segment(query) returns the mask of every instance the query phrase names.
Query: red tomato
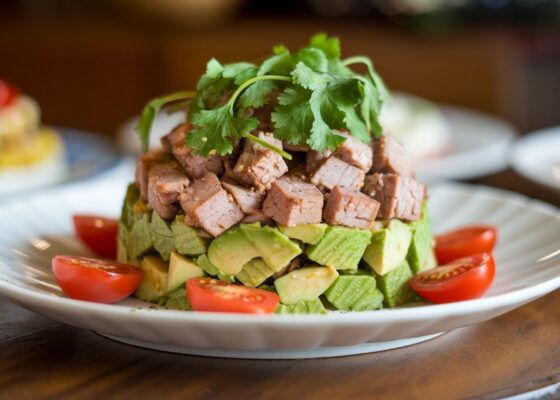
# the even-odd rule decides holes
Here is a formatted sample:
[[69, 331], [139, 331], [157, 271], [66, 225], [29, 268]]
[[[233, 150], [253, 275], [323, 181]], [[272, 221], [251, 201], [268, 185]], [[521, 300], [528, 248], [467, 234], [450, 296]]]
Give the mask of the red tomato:
[[495, 265], [492, 256], [488, 253], [480, 253], [452, 261], [449, 264], [425, 271], [413, 277], [410, 282], [410, 286], [422, 297], [434, 303], [445, 303], [468, 300], [481, 297], [485, 293], [492, 283], [495, 273]]
[[16, 87], [4, 80], [0, 79], [0, 108], [4, 106], [8, 105], [20, 94], [19, 91]]
[[74, 299], [103, 303], [114, 303], [127, 297], [135, 291], [141, 283], [143, 276], [142, 270], [129, 265], [88, 258], [58, 255], [53, 258], [52, 267], [55, 278], [58, 284], [67, 295]]
[[101, 257], [115, 260], [117, 251], [118, 221], [114, 219], [105, 218], [96, 216], [84, 215], [74, 215], [73, 220], [76, 234], [91, 250]]
[[435, 251], [437, 259], [439, 264], [446, 264], [456, 259], [479, 253], [486, 252], [491, 253], [496, 243], [497, 232], [495, 226], [471, 226], [458, 229], [452, 231], [435, 237], [436, 242]]
[[245, 313], [254, 314], [269, 314], [273, 312], [279, 303], [279, 296], [274, 293], [259, 289], [251, 288], [243, 286], [230, 284], [222, 281], [211, 278], [193, 278], [187, 281], [186, 285], [188, 297], [192, 306], [195, 311], [220, 312]]

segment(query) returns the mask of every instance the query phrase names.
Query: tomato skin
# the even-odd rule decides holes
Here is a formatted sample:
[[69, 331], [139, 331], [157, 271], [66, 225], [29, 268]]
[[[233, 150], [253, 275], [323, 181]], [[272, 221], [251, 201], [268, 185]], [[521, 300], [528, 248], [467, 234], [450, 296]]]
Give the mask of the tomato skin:
[[19, 96], [20, 93], [18, 89], [7, 81], [0, 79], [0, 108], [8, 105], [12, 103], [15, 98]]
[[143, 279], [143, 271], [138, 268], [124, 264], [82, 257], [58, 255], [52, 259], [52, 268], [56, 281], [67, 296], [74, 299], [103, 303], [115, 303], [127, 297], [137, 289]]
[[101, 257], [114, 260], [117, 254], [118, 220], [104, 217], [89, 215], [73, 215], [74, 228], [77, 235], [91, 250]]
[[496, 227], [479, 225], [460, 228], [435, 237], [436, 244], [435, 249], [436, 257], [440, 265], [449, 263], [454, 260], [474, 254], [486, 252], [491, 253], [495, 245], [497, 237], [497, 232]]
[[[434, 303], [445, 303], [469, 300], [481, 297], [488, 289], [493, 281], [495, 274], [495, 263], [492, 256], [488, 253], [480, 253], [455, 260], [446, 265], [425, 271], [413, 277], [410, 281], [410, 286], [422, 297]], [[442, 277], [446, 273], [450, 273], [452, 276]]]
[[187, 295], [192, 306], [195, 311], [209, 312], [223, 312], [257, 314], [270, 314], [275, 310], [279, 303], [279, 296], [274, 293], [259, 289], [251, 288], [243, 286], [231, 284], [211, 278], [193, 278], [187, 281], [186, 285]]

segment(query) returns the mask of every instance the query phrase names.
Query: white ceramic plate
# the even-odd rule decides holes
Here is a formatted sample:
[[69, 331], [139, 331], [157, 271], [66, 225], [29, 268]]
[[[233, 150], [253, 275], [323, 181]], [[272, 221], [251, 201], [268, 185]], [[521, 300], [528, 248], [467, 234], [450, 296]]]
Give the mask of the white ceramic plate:
[[499, 231], [499, 241], [495, 254], [497, 269], [495, 281], [487, 294], [481, 299], [457, 303], [355, 313], [332, 313], [328, 315], [262, 316], [184, 312], [158, 309], [135, 299], [128, 299], [116, 305], [104, 305], [73, 300], [63, 297], [50, 272], [50, 259], [55, 254], [89, 254], [72, 235], [71, 215], [76, 212], [90, 212], [112, 215], [118, 214], [125, 187], [125, 181], [114, 180], [91, 184], [79, 184], [48, 192], [0, 207], [0, 292], [24, 307], [62, 322], [100, 332], [122, 341], [155, 349], [212, 356], [258, 358], [305, 358], [355, 354], [403, 346], [427, 339], [439, 333], [494, 318], [560, 287], [560, 212], [556, 208], [515, 194], [484, 187], [460, 185], [443, 185], [432, 188], [430, 205], [435, 231], [440, 232], [456, 226], [480, 222], [497, 225]]
[[512, 148], [510, 159], [510, 163], [515, 170], [520, 174], [533, 181], [556, 190], [560, 190], [560, 126], [534, 132], [517, 140]]

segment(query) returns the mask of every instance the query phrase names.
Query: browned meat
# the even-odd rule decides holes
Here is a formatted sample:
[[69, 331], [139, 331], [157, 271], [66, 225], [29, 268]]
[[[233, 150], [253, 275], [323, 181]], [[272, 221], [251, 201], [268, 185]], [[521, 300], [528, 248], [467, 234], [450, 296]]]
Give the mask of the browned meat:
[[168, 161], [163, 163], [154, 165], [149, 169], [148, 192], [148, 203], [163, 219], [173, 219], [179, 210], [178, 202], [180, 193], [188, 187], [190, 182], [183, 170], [176, 161]]
[[331, 190], [334, 186], [351, 187], [359, 189], [363, 186], [365, 174], [362, 170], [347, 163], [334, 156], [331, 156], [320, 163], [318, 167], [311, 176], [311, 182], [316, 185], [321, 185]]
[[185, 138], [184, 132], [190, 129], [188, 122], [179, 125], [172, 130], [171, 132], [164, 136], [160, 139], [163, 150], [169, 153], [173, 153], [173, 147]]
[[269, 191], [265, 200], [263, 210], [266, 215], [272, 218], [279, 224], [291, 227], [301, 225], [321, 222], [321, 218], [323, 203], [323, 194], [313, 185], [296, 178], [290, 177], [284, 177], [273, 183], [270, 191]]
[[178, 161], [183, 167], [191, 178], [198, 179], [203, 177], [208, 173], [213, 173], [219, 175], [223, 174], [223, 167], [221, 158], [218, 156], [213, 156], [208, 158], [200, 156], [194, 155], [189, 147], [186, 146], [185, 141], [185, 136], [189, 127], [189, 123], [182, 124], [169, 134], [169, 141], [173, 140], [174, 141], [172, 149], [173, 154]]
[[316, 170], [320, 163], [329, 157], [333, 151], [327, 150], [323, 152], [319, 152], [312, 150], [306, 154], [306, 172], [311, 175]]
[[160, 150], [151, 150], [146, 153], [142, 155], [138, 158], [136, 167], [135, 178], [137, 184], [140, 190], [141, 196], [144, 201], [148, 201], [148, 183], [149, 171], [152, 166], [160, 162], [162, 162], [168, 159], [168, 155], [164, 152]]
[[366, 173], [370, 171], [373, 161], [373, 151], [371, 146], [351, 136], [346, 132], [338, 132], [342, 135], [346, 137], [346, 141], [335, 150], [334, 155], [349, 164], [361, 169]]
[[386, 219], [395, 218], [406, 220], [416, 220], [420, 218], [423, 199], [425, 198], [426, 192], [426, 187], [418, 182], [413, 178], [401, 176], [394, 174], [382, 174], [374, 173], [367, 176], [364, 185], [363, 192], [372, 197], [380, 203], [380, 207], [378, 217]]
[[257, 222], [267, 226], [273, 222], [272, 218], [271, 218], [264, 214], [265, 213], [261, 210], [254, 210], [253, 212], [245, 216], [241, 222], [246, 224], [255, 223]]
[[301, 259], [299, 257], [294, 259], [288, 264], [288, 265], [279, 271], [273, 274], [273, 279], [277, 279], [293, 271], [302, 267], [301, 263]]
[[311, 151], [311, 148], [306, 144], [292, 144], [284, 142], [283, 141], [283, 146], [285, 150], [289, 151], [298, 152], [307, 152]]
[[[287, 172], [288, 168], [282, 157], [273, 151], [262, 146], [250, 140], [246, 139], [244, 149], [237, 162], [234, 168], [234, 172], [238, 181], [255, 187], [260, 193], [270, 189], [272, 183]], [[257, 136], [278, 148], [282, 149], [282, 143], [270, 134], [260, 132]]]
[[251, 188], [246, 188], [239, 185], [222, 180], [222, 185], [233, 197], [242, 210], [245, 214], [249, 214], [258, 209], [262, 209], [262, 204], [264, 200], [265, 195], [257, 192]]
[[373, 148], [373, 161], [372, 172], [375, 172], [391, 174], [392, 173], [406, 177], [413, 177], [415, 176], [411, 161], [409, 159], [402, 145], [397, 140], [390, 136], [384, 135], [374, 141]]
[[361, 229], [369, 229], [373, 224], [377, 215], [380, 206], [379, 202], [355, 189], [335, 186], [328, 196], [323, 214], [324, 218], [329, 224], [360, 228]]
[[217, 176], [213, 173], [209, 173], [203, 177], [194, 181], [185, 191], [180, 194], [180, 202], [181, 206], [185, 212], [185, 222], [190, 225], [201, 227], [214, 236], [217, 236], [232, 226], [240, 222], [244, 215], [240, 208], [226, 190], [223, 189]]

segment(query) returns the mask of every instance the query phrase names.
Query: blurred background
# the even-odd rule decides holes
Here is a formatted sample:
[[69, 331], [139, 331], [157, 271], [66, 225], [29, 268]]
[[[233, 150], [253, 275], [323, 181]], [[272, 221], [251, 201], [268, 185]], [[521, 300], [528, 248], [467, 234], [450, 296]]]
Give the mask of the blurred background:
[[269, 53], [272, 45], [280, 43], [296, 48], [306, 44], [310, 35], [320, 30], [340, 37], [345, 55], [364, 54], [372, 58], [378, 70], [392, 89], [407, 91], [434, 101], [466, 107], [499, 116], [510, 122], [522, 132], [560, 123], [560, 1], [549, 0], [173, 0], [1, 0], [0, 5], [0, 75], [12, 81], [24, 91], [39, 100], [45, 123], [75, 127], [113, 135], [123, 121], [138, 113], [149, 98], [175, 90], [192, 88], [209, 58], [214, 56], [223, 62], [257, 59]]

